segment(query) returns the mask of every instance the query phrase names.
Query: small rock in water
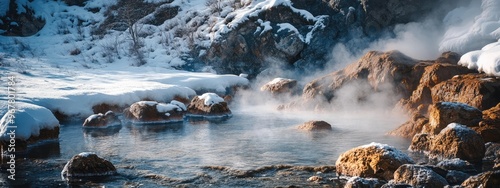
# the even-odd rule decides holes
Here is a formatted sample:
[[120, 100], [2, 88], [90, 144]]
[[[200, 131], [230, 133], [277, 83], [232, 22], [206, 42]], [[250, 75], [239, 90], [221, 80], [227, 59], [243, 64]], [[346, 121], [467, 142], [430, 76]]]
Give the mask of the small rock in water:
[[324, 121], [309, 121], [299, 126], [298, 129], [302, 130], [311, 131], [328, 130], [332, 130], [332, 126], [328, 123]]
[[72, 157], [65, 166], [61, 173], [62, 180], [71, 180], [72, 178], [93, 177], [97, 177], [115, 175], [117, 172], [115, 166], [110, 162], [97, 156], [96, 154], [88, 152], [84, 152], [79, 154]]

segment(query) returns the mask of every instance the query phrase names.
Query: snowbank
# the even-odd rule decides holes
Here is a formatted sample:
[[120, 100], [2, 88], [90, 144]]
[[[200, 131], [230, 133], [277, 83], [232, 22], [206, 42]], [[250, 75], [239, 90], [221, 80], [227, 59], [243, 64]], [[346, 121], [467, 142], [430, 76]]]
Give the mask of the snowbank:
[[9, 123], [8, 113], [2, 114], [2, 118], [0, 121], [0, 140], [8, 140], [10, 135], [6, 134], [15, 129], [15, 135], [17, 139], [26, 140], [33, 136], [39, 136], [41, 129], [53, 130], [54, 128], [59, 126], [59, 122], [52, 113], [51, 111], [46, 108], [36, 105], [20, 102], [15, 103], [16, 109], [15, 116], [13, 125]]
[[476, 69], [481, 72], [483, 72], [487, 74], [496, 76], [500, 76], [500, 39], [499, 42], [492, 43], [485, 46], [480, 50], [472, 51], [465, 54], [461, 58], [458, 64], [464, 66], [468, 67], [470, 69]]

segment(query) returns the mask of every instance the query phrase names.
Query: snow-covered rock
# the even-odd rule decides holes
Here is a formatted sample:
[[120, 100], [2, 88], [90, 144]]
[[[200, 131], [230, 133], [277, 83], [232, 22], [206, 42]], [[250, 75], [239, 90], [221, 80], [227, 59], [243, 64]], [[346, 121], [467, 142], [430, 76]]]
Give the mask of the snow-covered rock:
[[481, 136], [471, 129], [463, 125], [455, 123], [451, 123], [438, 134], [432, 138], [429, 150], [429, 157], [436, 159], [448, 159], [459, 158], [473, 163], [480, 162], [483, 158], [485, 154], [485, 144]]
[[443, 129], [451, 123], [457, 123], [471, 127], [478, 126], [480, 121], [482, 120], [482, 112], [478, 109], [474, 107], [470, 106], [466, 104], [455, 102], [439, 102], [430, 106], [429, 115], [429, 122], [428, 126], [424, 126], [423, 132], [428, 133], [434, 135], [439, 133]]
[[161, 103], [154, 101], [140, 101], [133, 104], [128, 108], [125, 109], [123, 113], [126, 120], [135, 123], [142, 124], [157, 123], [176, 122], [183, 121], [184, 114], [186, 113], [186, 106], [180, 102], [174, 100], [167, 104], [165, 103]]
[[110, 111], [109, 111], [104, 114], [100, 113], [98, 114], [94, 114], [85, 119], [84, 123], [83, 124], [84, 127], [103, 127], [110, 126], [119, 125], [122, 123], [121, 122], [115, 114], [114, 112]]
[[227, 102], [225, 102], [223, 98], [214, 93], [204, 93], [203, 95], [194, 97], [189, 105], [188, 104], [187, 111], [188, 111], [187, 116], [194, 117], [219, 117], [223, 118], [232, 116], [231, 111], [228, 106]]
[[88, 177], [98, 177], [114, 175], [117, 173], [115, 166], [110, 162], [98, 156], [94, 153], [88, 152], [83, 152], [76, 155], [71, 158], [64, 167], [61, 173], [62, 180], [67, 180], [72, 181], [70, 180]]
[[[15, 113], [7, 112], [2, 114], [2, 118], [0, 121], [0, 140], [3, 142], [8, 142], [11, 138], [15, 138], [17, 141], [21, 141], [25, 143], [33, 143], [39, 140], [48, 139], [57, 139], [59, 134], [59, 122], [52, 113], [51, 111], [46, 108], [37, 105], [21, 102], [17, 102], [14, 104], [15, 108]], [[16, 133], [13, 136], [12, 133]], [[2, 103], [5, 101], [0, 101]], [[17, 143], [20, 145], [22, 143]]]
[[392, 180], [394, 171], [404, 164], [413, 164], [414, 162], [409, 156], [393, 147], [385, 144], [371, 143], [371, 144], [360, 146], [349, 150], [341, 154], [336, 162], [336, 167], [337, 173], [342, 175], [366, 177], [378, 178], [384, 180]]
[[415, 187], [443, 187], [449, 184], [448, 183], [445, 178], [441, 176], [435, 172], [431, 169], [421, 165], [408, 164], [404, 164], [399, 167], [394, 173], [394, 181], [398, 183], [402, 183], [411, 185]]

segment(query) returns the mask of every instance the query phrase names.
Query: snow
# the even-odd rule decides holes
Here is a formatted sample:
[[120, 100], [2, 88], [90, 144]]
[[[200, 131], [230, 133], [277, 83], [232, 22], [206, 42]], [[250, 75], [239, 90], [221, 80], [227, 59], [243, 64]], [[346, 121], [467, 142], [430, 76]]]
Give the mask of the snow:
[[[51, 111], [46, 108], [40, 106], [22, 102], [15, 102], [16, 111], [14, 114], [14, 123], [10, 124], [8, 120], [9, 113], [4, 112], [0, 121], [0, 140], [8, 140], [10, 136], [6, 134], [15, 129], [15, 135], [17, 139], [26, 140], [33, 136], [39, 136], [41, 129], [51, 130], [59, 126], [59, 122], [52, 113]], [[0, 101], [0, 103], [7, 103], [4, 101]], [[8, 127], [10, 126], [18, 126], [16, 127]]]
[[365, 148], [374, 147], [380, 150], [383, 150], [384, 152], [383, 154], [386, 156], [390, 156], [400, 161], [407, 161], [411, 163], [414, 163], [412, 159], [406, 154], [399, 150], [393, 147], [386, 144], [376, 143], [377, 142], [372, 142], [372, 143], [365, 145], [357, 147], [360, 148]]
[[172, 104], [158, 103], [156, 106], [158, 112], [163, 113], [164, 113], [175, 110], [179, 111], [180, 109], [180, 107], [176, 105]]
[[274, 79], [266, 84], [267, 85], [273, 85], [283, 81], [293, 81], [292, 79], [280, 78], [274, 78]]
[[154, 101], [140, 101], [136, 103], [139, 104], [141, 106], [146, 106], [144, 105], [150, 106], [154, 106], [158, 104], [158, 102]]
[[468, 8], [462, 7], [458, 8], [451, 12], [445, 17], [444, 21], [448, 28], [440, 45], [439, 51], [452, 51], [464, 54], [460, 60], [459, 64], [467, 67], [471, 69], [476, 69], [489, 75], [500, 76], [500, 10], [500, 1], [496, 0], [483, 0], [481, 1], [473, 1]]
[[204, 93], [203, 95], [199, 96], [199, 98], [204, 100], [204, 105], [209, 106], [223, 102], [224, 102], [224, 99], [218, 96], [217, 94], [213, 93]]
[[174, 100], [173, 99], [170, 103], [170, 104], [175, 105], [180, 108], [177, 110], [179, 111], [186, 111], [187, 109], [186, 105], [184, 103]]
[[79, 153], [78, 156], [82, 157], [86, 157], [85, 158], [90, 156], [91, 155], [95, 155], [95, 153], [91, 152], [81, 152], [83, 153]]
[[97, 114], [94, 114], [89, 116], [85, 121], [89, 122], [93, 120], [99, 119], [99, 118], [103, 117], [103, 114], [101, 113]]

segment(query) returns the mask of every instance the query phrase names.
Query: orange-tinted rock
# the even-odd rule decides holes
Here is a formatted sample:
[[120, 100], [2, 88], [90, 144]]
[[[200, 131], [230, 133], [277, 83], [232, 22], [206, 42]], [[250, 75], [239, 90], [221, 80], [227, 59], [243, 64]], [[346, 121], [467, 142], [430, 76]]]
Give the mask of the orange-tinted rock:
[[267, 83], [260, 88], [261, 91], [267, 91], [273, 94], [288, 93], [294, 92], [293, 91], [294, 89], [297, 84], [297, 81], [292, 79], [278, 78], [276, 78], [271, 81]]
[[409, 146], [409, 150], [411, 151], [418, 152], [422, 152], [429, 151], [430, 149], [430, 147], [433, 136], [430, 135], [425, 133], [420, 133], [422, 134], [416, 134], [412, 139], [411, 145]]
[[403, 164], [412, 164], [414, 163], [412, 159], [402, 152], [390, 146], [382, 144], [373, 143], [366, 145], [357, 147], [349, 150], [340, 155], [336, 163], [336, 169], [338, 174], [342, 175], [366, 177], [379, 178], [379, 179], [388, 180], [393, 179], [393, 172]]
[[457, 123], [471, 127], [478, 126], [480, 121], [482, 120], [482, 112], [478, 109], [467, 105], [462, 103], [452, 102], [439, 102], [430, 106], [429, 115], [429, 122], [428, 126], [425, 126], [422, 132], [428, 133], [434, 135], [439, 133], [443, 129], [451, 123]]
[[309, 131], [315, 131], [328, 130], [332, 130], [332, 126], [328, 123], [324, 121], [309, 121], [299, 126], [298, 129]]
[[466, 180], [461, 184], [462, 187], [469, 188], [477, 188], [481, 187], [486, 188], [496, 188], [500, 187], [500, 171], [488, 171], [482, 173], [475, 176], [472, 176]]
[[463, 125], [453, 123], [450, 124], [438, 134], [432, 138], [430, 146], [430, 157], [440, 159], [448, 159], [459, 158], [473, 163], [480, 162], [483, 158], [485, 154], [485, 147], [484, 142], [480, 135], [471, 129]]
[[500, 78], [484, 75], [486, 74], [467, 74], [463, 75], [454, 76], [453, 78], [438, 84], [431, 89], [431, 94], [433, 103], [442, 102], [440, 101], [459, 102], [464, 103], [482, 110], [488, 109], [494, 106], [500, 102]]

